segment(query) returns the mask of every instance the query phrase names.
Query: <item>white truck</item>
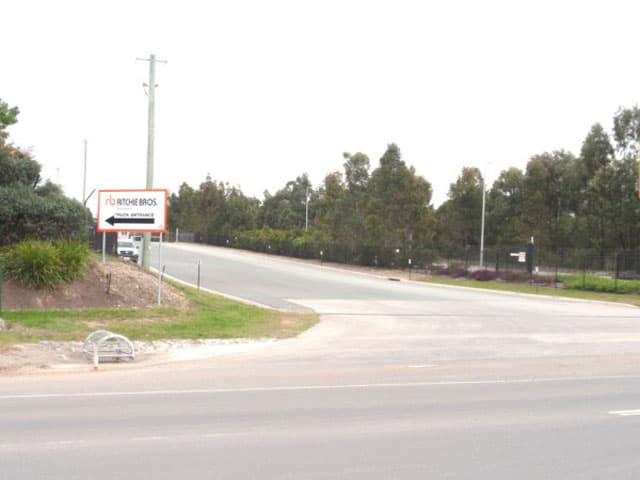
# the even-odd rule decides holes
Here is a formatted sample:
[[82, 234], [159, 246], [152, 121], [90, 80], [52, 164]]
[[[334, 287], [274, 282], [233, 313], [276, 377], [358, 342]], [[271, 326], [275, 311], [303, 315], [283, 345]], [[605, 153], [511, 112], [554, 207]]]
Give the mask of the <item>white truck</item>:
[[139, 261], [138, 260], [139, 254], [139, 247], [137, 243], [132, 239], [119, 239], [117, 243], [117, 255], [127, 258], [135, 262]]

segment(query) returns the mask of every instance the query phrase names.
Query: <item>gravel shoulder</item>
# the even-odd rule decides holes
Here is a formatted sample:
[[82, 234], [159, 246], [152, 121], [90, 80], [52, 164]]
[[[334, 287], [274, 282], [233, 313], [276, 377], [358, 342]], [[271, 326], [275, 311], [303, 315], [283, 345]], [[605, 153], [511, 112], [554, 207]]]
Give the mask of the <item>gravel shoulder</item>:
[[[99, 364], [99, 369], [121, 369], [127, 367], [138, 368], [211, 358], [219, 356], [250, 352], [269, 347], [275, 344], [277, 339], [199, 339], [197, 340], [166, 340], [147, 342], [133, 342], [136, 354], [135, 360], [103, 361]], [[83, 342], [60, 342], [42, 341], [38, 343], [28, 343], [9, 345], [0, 345], [0, 376], [26, 375], [62, 372], [81, 372], [93, 369], [92, 359], [83, 355]]]

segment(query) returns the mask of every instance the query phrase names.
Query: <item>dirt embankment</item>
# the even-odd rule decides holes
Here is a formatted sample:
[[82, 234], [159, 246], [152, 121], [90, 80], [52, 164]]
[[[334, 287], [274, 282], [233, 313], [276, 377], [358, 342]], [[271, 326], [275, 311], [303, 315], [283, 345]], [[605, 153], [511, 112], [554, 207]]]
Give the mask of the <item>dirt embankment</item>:
[[[117, 308], [144, 308], [157, 306], [158, 290], [158, 279], [156, 275], [144, 271], [134, 263], [117, 258], [111, 258], [104, 265], [100, 260], [93, 261], [82, 278], [52, 290], [35, 291], [23, 286], [16, 281], [5, 279], [2, 286], [2, 310], [43, 310], [66, 309]], [[38, 343], [16, 344], [0, 344], [0, 374], [32, 373], [56, 365], [60, 366], [87, 365], [87, 359], [82, 355], [82, 342], [60, 342], [42, 341]], [[181, 292], [171, 285], [163, 282], [162, 295], [162, 305], [180, 308], [189, 308], [189, 302]], [[155, 353], [157, 341], [138, 348], [149, 352], [146, 356], [143, 352], [142, 358], [159, 356]]]
[[[5, 279], [2, 286], [2, 310], [39, 309], [76, 309], [99, 308], [141, 308], [157, 306], [158, 280], [156, 276], [144, 271], [132, 262], [119, 259], [109, 259], [104, 265], [100, 260], [91, 263], [85, 275], [75, 281], [52, 290], [35, 291], [21, 285], [16, 281]], [[188, 307], [188, 302], [182, 293], [170, 285], [163, 283], [162, 302], [163, 306]]]

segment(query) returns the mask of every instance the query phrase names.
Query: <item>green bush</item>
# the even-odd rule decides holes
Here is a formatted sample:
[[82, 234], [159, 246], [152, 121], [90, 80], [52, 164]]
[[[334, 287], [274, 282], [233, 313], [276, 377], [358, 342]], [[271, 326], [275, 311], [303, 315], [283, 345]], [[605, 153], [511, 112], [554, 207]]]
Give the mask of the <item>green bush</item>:
[[570, 275], [562, 277], [562, 282], [565, 288], [610, 293], [640, 293], [640, 281], [634, 280], [618, 280], [594, 276]]
[[[45, 195], [46, 190], [38, 191], [27, 185], [0, 186], [0, 245], [10, 245], [26, 239], [36, 239], [45, 240], [53, 238], [64, 238], [85, 237], [86, 212], [82, 204], [75, 200], [69, 199], [61, 195]], [[0, 168], [0, 177], [4, 174]]]
[[52, 288], [59, 284], [62, 280], [60, 273], [60, 260], [55, 247], [51, 242], [28, 240], [20, 243], [16, 245], [8, 251], [6, 258], [6, 271], [8, 275], [24, 284], [36, 289]]
[[47, 241], [26, 240], [17, 244], [9, 249], [6, 254], [6, 263], [5, 268], [8, 276], [34, 289], [51, 289], [64, 282], [68, 282], [78, 277], [85, 269], [89, 260], [89, 251], [86, 245], [78, 242], [63, 242], [57, 245]]
[[63, 241], [55, 245], [60, 263], [60, 275], [64, 282], [68, 282], [72, 281], [85, 271], [90, 259], [90, 253], [85, 243], [77, 241]]

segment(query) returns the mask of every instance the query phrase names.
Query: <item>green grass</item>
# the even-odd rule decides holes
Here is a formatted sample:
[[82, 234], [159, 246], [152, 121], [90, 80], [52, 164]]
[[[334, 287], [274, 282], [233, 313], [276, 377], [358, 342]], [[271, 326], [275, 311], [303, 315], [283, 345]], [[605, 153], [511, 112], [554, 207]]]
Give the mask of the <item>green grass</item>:
[[103, 309], [39, 311], [31, 310], [2, 312], [2, 316], [10, 329], [0, 334], [0, 344], [35, 342], [42, 340], [67, 341], [82, 341], [90, 332], [100, 329], [110, 330], [126, 336], [132, 340], [184, 339], [213, 338], [284, 338], [294, 336], [315, 324], [319, 318], [315, 314], [280, 312], [247, 305], [184, 286], [174, 285], [185, 293], [192, 306], [188, 309], [161, 307], [149, 309]]
[[608, 293], [578, 290], [563, 288], [544, 287], [509, 283], [494, 281], [479, 281], [464, 279], [460, 279], [443, 276], [430, 276], [419, 279], [428, 283], [458, 286], [483, 289], [552, 296], [570, 298], [613, 302], [629, 304], [640, 306], [640, 296], [617, 293]]
[[640, 281], [636, 280], [628, 280], [605, 278], [588, 275], [569, 275], [561, 277], [563, 284], [568, 288], [580, 290], [586, 290], [600, 292], [616, 293], [627, 294], [632, 293], [636, 294], [640, 292]]

